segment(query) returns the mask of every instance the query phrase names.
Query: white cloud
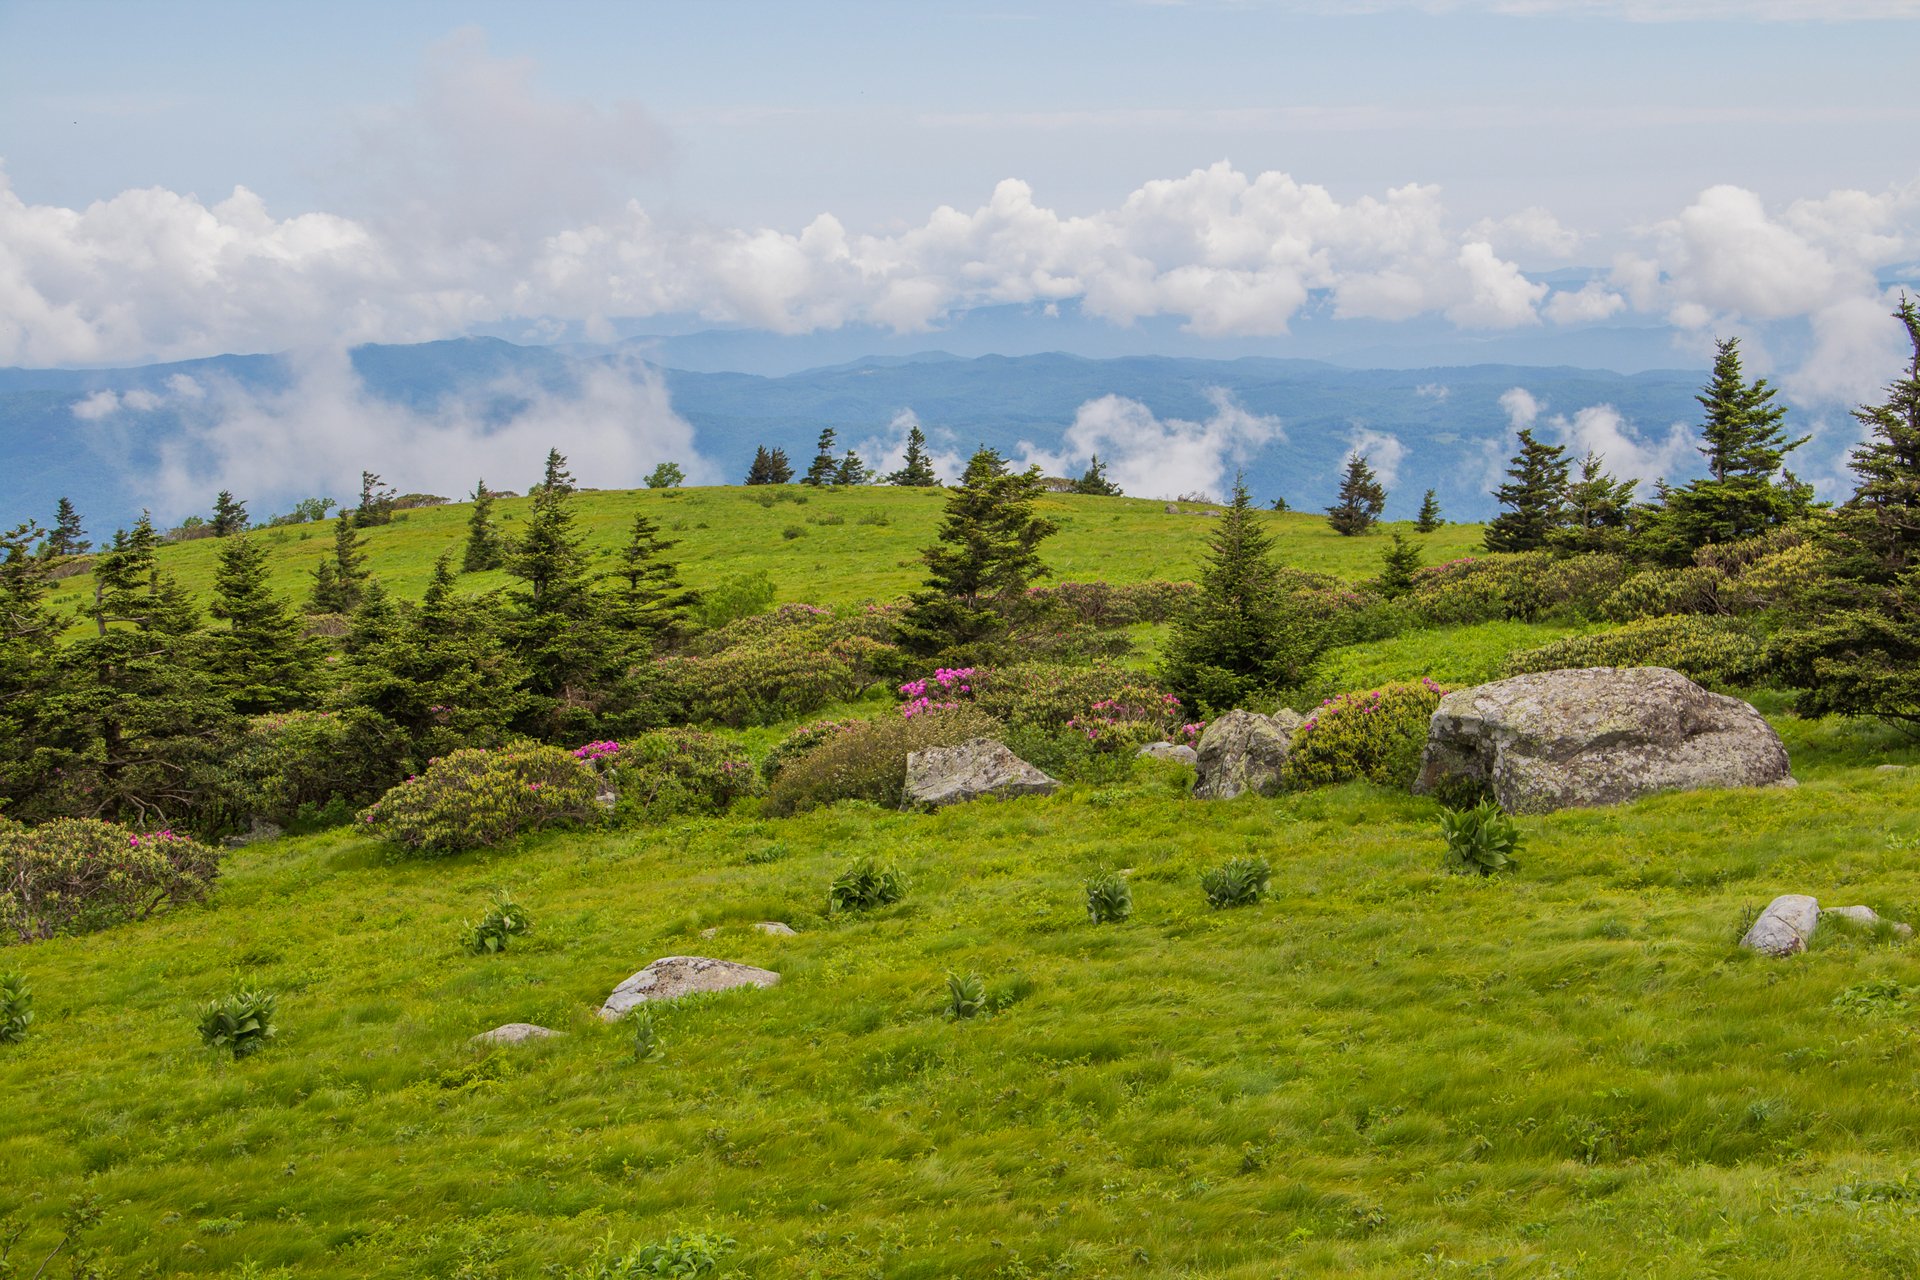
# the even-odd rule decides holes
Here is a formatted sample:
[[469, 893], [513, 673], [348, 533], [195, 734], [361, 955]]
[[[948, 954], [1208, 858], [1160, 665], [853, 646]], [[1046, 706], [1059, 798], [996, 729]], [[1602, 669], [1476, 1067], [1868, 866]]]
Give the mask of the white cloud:
[[[1693, 429], [1684, 423], [1672, 423], [1664, 437], [1654, 441], [1646, 439], [1609, 404], [1582, 407], [1571, 415], [1557, 414], [1543, 419], [1545, 406], [1527, 389], [1515, 386], [1499, 396], [1499, 405], [1508, 416], [1510, 432], [1539, 427], [1566, 447], [1575, 460], [1591, 452], [1599, 456], [1613, 475], [1647, 481], [1676, 474], [1693, 458]], [[1485, 468], [1489, 489], [1504, 481], [1504, 470], [1515, 448], [1510, 436], [1487, 442]]]
[[118, 394], [111, 390], [100, 390], [89, 395], [71, 406], [71, 411], [74, 417], [83, 421], [98, 421], [118, 411], [120, 404]]
[[918, 425], [927, 439], [926, 454], [936, 474], [944, 484], [957, 481], [965, 470], [966, 460], [958, 450], [952, 433], [944, 428], [927, 428], [910, 407], [895, 412], [886, 435], [866, 437], [854, 447], [863, 459], [880, 477], [890, 474], [904, 467], [908, 435]]
[[1558, 324], [1584, 324], [1597, 322], [1611, 317], [1626, 309], [1627, 301], [1621, 294], [1596, 281], [1587, 283], [1580, 290], [1572, 292], [1556, 291], [1547, 302], [1545, 310], [1548, 318]]
[[1356, 456], [1364, 456], [1382, 484], [1390, 490], [1397, 484], [1399, 468], [1408, 453], [1407, 446], [1395, 436], [1356, 424], [1349, 431], [1349, 448], [1342, 465]]
[[1507, 413], [1511, 430], [1517, 431], [1531, 427], [1539, 417], [1542, 407], [1535, 397], [1523, 387], [1513, 387], [1499, 397], [1500, 408]]
[[1445, 401], [1450, 395], [1450, 387], [1444, 384], [1432, 383], [1426, 383], [1416, 386], [1415, 391], [1416, 396], [1438, 402]]
[[1530, 206], [1500, 219], [1484, 219], [1473, 227], [1471, 234], [1490, 243], [1506, 253], [1527, 254], [1556, 259], [1567, 259], [1573, 255], [1583, 237], [1579, 233], [1563, 226], [1551, 212], [1538, 206]]
[[1171, 498], [1190, 493], [1223, 494], [1229, 464], [1246, 459], [1257, 448], [1287, 438], [1279, 418], [1251, 413], [1237, 404], [1228, 392], [1214, 387], [1206, 393], [1214, 412], [1203, 422], [1157, 417], [1144, 403], [1114, 394], [1082, 403], [1057, 452], [1042, 450], [1027, 442], [1020, 444], [1021, 465], [1038, 465], [1049, 474], [1079, 475], [1094, 454], [1100, 455], [1111, 480], [1132, 496]]

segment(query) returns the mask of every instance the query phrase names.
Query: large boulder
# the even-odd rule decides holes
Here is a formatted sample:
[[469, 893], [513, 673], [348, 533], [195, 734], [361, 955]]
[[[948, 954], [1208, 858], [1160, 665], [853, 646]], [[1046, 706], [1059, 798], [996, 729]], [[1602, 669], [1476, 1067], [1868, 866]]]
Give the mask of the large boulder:
[[671, 1000], [693, 993], [720, 991], [744, 986], [769, 987], [780, 982], [780, 975], [771, 971], [727, 961], [702, 957], [673, 956], [657, 960], [616, 987], [599, 1010], [599, 1017], [614, 1022], [642, 1003]]
[[1741, 946], [1771, 957], [1780, 958], [1805, 951], [1816, 930], [1822, 913], [1815, 897], [1802, 894], [1787, 894], [1776, 897], [1756, 919], [1740, 941]]
[[1059, 782], [1020, 758], [1000, 742], [982, 736], [954, 746], [931, 748], [908, 755], [903, 808], [939, 807], [992, 795], [1001, 797], [1052, 793]]
[[1248, 791], [1271, 796], [1282, 786], [1282, 771], [1294, 735], [1304, 718], [1285, 708], [1270, 716], [1236, 708], [1212, 720], [1202, 733], [1197, 746], [1196, 763], [1197, 776], [1192, 795], [1201, 799], [1231, 798]]
[[1455, 782], [1483, 786], [1510, 812], [1540, 813], [1565, 808], [1618, 804], [1661, 791], [1792, 784], [1787, 753], [1777, 734], [1750, 704], [1706, 691], [1675, 671], [1659, 667], [1600, 668], [1531, 673], [1446, 694], [1433, 714], [1415, 792], [1425, 794]]

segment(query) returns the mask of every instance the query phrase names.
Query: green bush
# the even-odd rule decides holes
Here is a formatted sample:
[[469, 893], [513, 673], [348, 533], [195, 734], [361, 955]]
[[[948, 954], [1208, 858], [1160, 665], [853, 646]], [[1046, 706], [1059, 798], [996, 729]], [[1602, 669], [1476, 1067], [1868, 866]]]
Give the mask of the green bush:
[[1519, 832], [1511, 817], [1492, 801], [1486, 801], [1472, 808], [1442, 812], [1440, 822], [1447, 845], [1449, 867], [1457, 873], [1488, 875], [1517, 867], [1515, 856], [1521, 844]]
[[903, 874], [891, 864], [878, 862], [866, 858], [833, 880], [829, 888], [828, 898], [830, 912], [865, 911], [900, 901], [905, 895], [907, 883]]
[[1130, 887], [1126, 879], [1115, 873], [1108, 871], [1098, 873], [1088, 879], [1085, 886], [1088, 915], [1093, 924], [1124, 922], [1130, 917], [1133, 905]]
[[785, 815], [843, 800], [861, 800], [896, 809], [902, 803], [908, 755], [934, 747], [952, 746], [976, 737], [1000, 737], [1001, 724], [971, 706], [958, 706], [907, 716], [889, 713], [830, 737], [781, 769], [770, 787], [765, 807], [771, 815]]
[[702, 628], [711, 629], [723, 627], [739, 619], [761, 613], [771, 606], [777, 592], [771, 577], [764, 569], [747, 574], [732, 576], [700, 593], [694, 609], [694, 618]]
[[949, 1014], [957, 1020], [970, 1019], [988, 1010], [988, 1000], [984, 982], [977, 973], [960, 974], [950, 971], [946, 976]]
[[31, 991], [23, 975], [17, 972], [0, 973], [0, 1044], [16, 1043], [24, 1038], [33, 1019]]
[[1683, 568], [1643, 570], [1627, 578], [1603, 602], [1601, 611], [1606, 618], [1618, 622], [1683, 614], [1712, 614], [1726, 611], [1724, 601], [1729, 581], [1719, 569], [1701, 566]]
[[1089, 582], [1068, 582], [1028, 587], [1015, 614], [1016, 623], [1046, 616], [1064, 617], [1101, 629], [1116, 629], [1142, 623], [1166, 623], [1186, 608], [1198, 589], [1192, 582], [1151, 581], [1119, 584], [1097, 581]]
[[1387, 685], [1371, 691], [1342, 694], [1323, 702], [1296, 730], [1283, 770], [1285, 784], [1295, 787], [1313, 787], [1360, 779], [1391, 787], [1409, 787], [1417, 771], [1432, 715], [1446, 689], [1425, 677], [1418, 682]]
[[833, 703], [851, 700], [878, 681], [883, 670], [891, 670], [896, 650], [883, 642], [861, 635], [832, 635], [824, 628], [776, 629], [749, 636], [717, 652], [659, 659], [654, 668], [671, 690], [677, 718], [691, 722], [713, 722], [735, 727], [775, 724], [807, 715]]
[[542, 745], [522, 744], [495, 749], [467, 748], [432, 762], [426, 772], [396, 786], [358, 816], [367, 832], [417, 854], [440, 855], [501, 844], [519, 835], [551, 826], [588, 822], [599, 817], [597, 779], [590, 768], [565, 750]]
[[299, 711], [252, 718], [226, 762], [230, 796], [227, 804], [239, 822], [256, 816], [284, 827], [318, 826], [330, 815], [348, 822], [354, 810], [376, 799], [404, 775], [405, 736], [372, 711], [356, 708], [339, 712]]
[[1510, 654], [1502, 673], [1512, 675], [1569, 668], [1654, 666], [1670, 668], [1705, 686], [1724, 688], [1750, 685], [1765, 679], [1770, 671], [1766, 644], [1740, 621], [1728, 618], [1680, 615], [1642, 619], [1608, 631], [1564, 638], [1544, 646]]
[[612, 759], [610, 775], [618, 796], [615, 816], [624, 821], [657, 821], [668, 817], [725, 812], [736, 800], [753, 793], [757, 781], [751, 760], [728, 741], [709, 733], [685, 728], [653, 731], [630, 738]]
[[651, 1243], [621, 1252], [611, 1232], [600, 1243], [585, 1265], [568, 1272], [570, 1280], [643, 1280], [654, 1277], [698, 1278], [716, 1275], [723, 1259], [735, 1246], [733, 1238], [703, 1233], [674, 1234], [657, 1243]]
[[530, 914], [503, 891], [496, 898], [485, 915], [477, 922], [465, 925], [465, 941], [468, 950], [475, 954], [497, 954], [506, 950], [510, 939], [531, 932], [532, 924]]
[[1258, 902], [1267, 893], [1272, 869], [1265, 859], [1235, 858], [1204, 873], [1201, 878], [1202, 890], [1211, 906], [1220, 909], [1250, 905]]
[[146, 833], [91, 819], [58, 819], [29, 828], [0, 818], [0, 931], [26, 943], [68, 933], [79, 933], [146, 918], [160, 910], [206, 899], [220, 868], [217, 850], [168, 830]]
[[275, 1021], [277, 997], [271, 993], [242, 989], [209, 1003], [204, 1010], [199, 1023], [199, 1033], [204, 1044], [210, 1049], [228, 1051], [235, 1060], [248, 1057], [264, 1049], [276, 1034]]
[[1623, 583], [1632, 569], [1623, 558], [1610, 554], [1562, 555], [1541, 551], [1468, 557], [1415, 571], [1413, 592], [1398, 603], [1409, 615], [1427, 626], [1451, 626], [1493, 621], [1583, 620], [1601, 616], [1603, 604]]
[[791, 732], [771, 749], [760, 765], [760, 772], [763, 779], [770, 782], [787, 766], [833, 738], [856, 727], [864, 722], [856, 718], [814, 721]]

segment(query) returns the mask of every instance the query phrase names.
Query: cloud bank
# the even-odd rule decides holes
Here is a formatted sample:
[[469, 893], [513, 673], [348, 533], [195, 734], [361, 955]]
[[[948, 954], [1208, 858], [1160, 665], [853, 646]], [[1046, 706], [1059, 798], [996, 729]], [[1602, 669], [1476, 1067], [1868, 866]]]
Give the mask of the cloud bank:
[[1020, 443], [1018, 465], [1037, 465], [1050, 474], [1078, 477], [1098, 453], [1110, 479], [1129, 495], [1162, 498], [1199, 493], [1223, 495], [1230, 465], [1244, 460], [1266, 444], [1285, 442], [1285, 433], [1279, 418], [1247, 412], [1224, 389], [1212, 388], [1205, 393], [1214, 410], [1203, 422], [1159, 417], [1139, 401], [1113, 394], [1082, 403], [1056, 451], [1045, 450], [1027, 442]]

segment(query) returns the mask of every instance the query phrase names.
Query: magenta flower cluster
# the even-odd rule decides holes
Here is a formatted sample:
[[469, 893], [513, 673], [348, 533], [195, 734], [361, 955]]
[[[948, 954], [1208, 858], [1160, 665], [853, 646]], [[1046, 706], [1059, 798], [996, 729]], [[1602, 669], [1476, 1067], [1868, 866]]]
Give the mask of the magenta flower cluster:
[[142, 834], [130, 834], [128, 838], [130, 849], [139, 849], [146, 845], [158, 846], [184, 839], [169, 828], [165, 828], [160, 831]]
[[585, 744], [571, 752], [575, 758], [590, 763], [596, 763], [616, 758], [623, 749], [622, 744], [612, 740], [600, 740]]
[[[937, 668], [932, 678], [910, 681], [899, 686], [899, 692], [904, 701], [900, 708], [903, 717], [910, 719], [918, 715], [959, 706], [952, 696], [973, 694], [971, 683], [975, 673], [975, 667], [960, 668]], [[945, 700], [937, 700], [936, 695], [943, 695]]]

